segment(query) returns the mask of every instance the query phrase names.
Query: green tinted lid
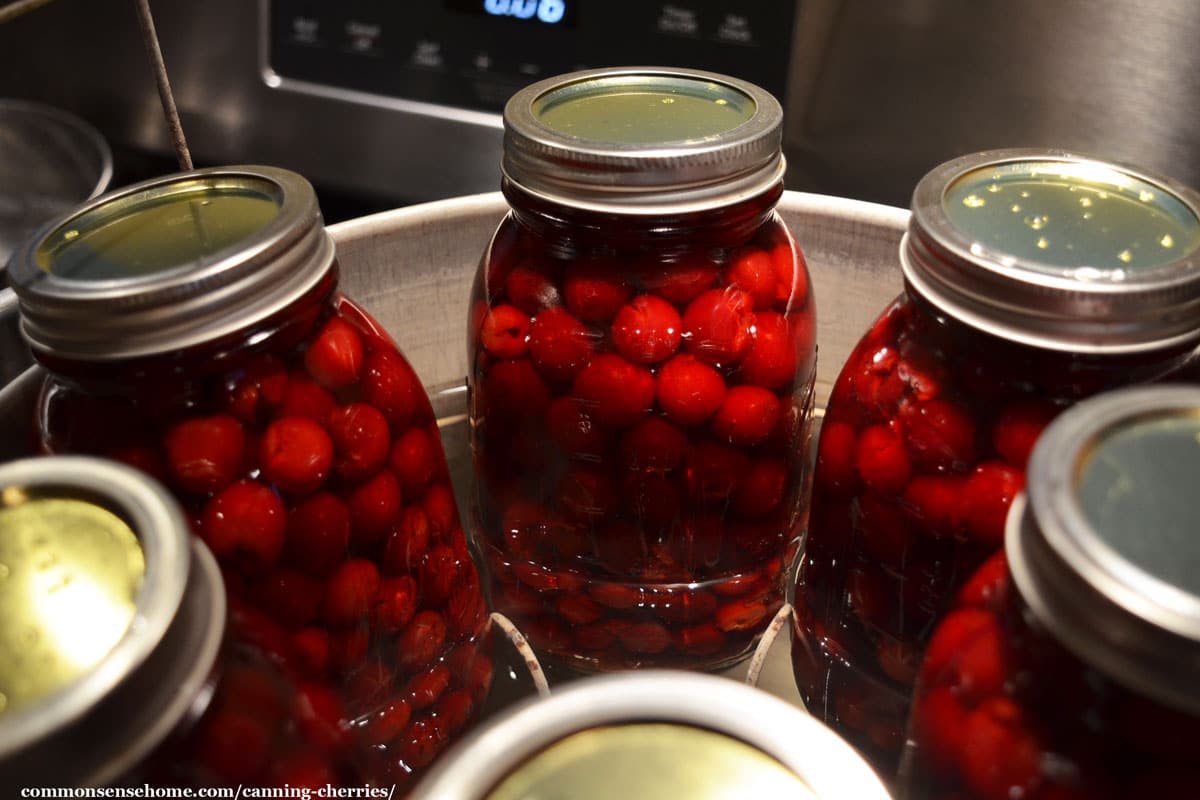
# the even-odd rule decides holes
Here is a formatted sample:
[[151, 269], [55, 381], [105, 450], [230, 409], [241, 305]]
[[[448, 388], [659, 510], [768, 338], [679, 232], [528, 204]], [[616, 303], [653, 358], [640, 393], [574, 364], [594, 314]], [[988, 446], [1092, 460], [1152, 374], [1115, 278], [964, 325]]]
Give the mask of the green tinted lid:
[[333, 257], [332, 244], [324, 229], [313, 189], [301, 175], [273, 167], [241, 166], [203, 169], [166, 176], [116, 190], [91, 201], [48, 227], [15, 251], [7, 273], [19, 300], [23, 333], [36, 353], [93, 361], [106, 361], [164, 353], [231, 335], [285, 308], [308, 292], [329, 272]]
[[502, 169], [506, 178], [528, 192], [565, 205], [621, 213], [658, 213], [697, 210], [733, 203], [765, 191], [783, 180], [782, 109], [776, 98], [753, 84], [716, 73], [672, 68], [614, 68], [573, 73], [544, 80], [523, 89], [510, 99], [504, 111], [505, 139]]
[[1010, 515], [1006, 549], [1018, 588], [1048, 628], [1078, 655], [1120, 681], [1165, 702], [1200, 712], [1200, 696], [1195, 691], [1195, 676], [1200, 670], [1200, 511], [1195, 498], [1200, 485], [1200, 387], [1167, 385], [1124, 389], [1101, 394], [1066, 410], [1046, 428], [1035, 447], [1028, 468], [1028, 504], [1017, 504]]
[[530, 800], [569, 796], [575, 800], [599, 800], [616, 797], [626, 800], [658, 800], [675, 796], [695, 800], [740, 800], [747, 797], [815, 798], [811, 790], [792, 772], [765, 753], [733, 738], [700, 728], [664, 723], [643, 723], [598, 728], [576, 733], [548, 747], [515, 769], [488, 794], [486, 800]]
[[910, 226], [900, 253], [908, 285], [953, 317], [992, 333], [1040, 347], [1077, 352], [1130, 352], [1156, 348], [1200, 336], [1200, 195], [1180, 183], [1135, 168], [1077, 154], [1038, 150], [1011, 150], [976, 153], [941, 164], [922, 179], [914, 192]]

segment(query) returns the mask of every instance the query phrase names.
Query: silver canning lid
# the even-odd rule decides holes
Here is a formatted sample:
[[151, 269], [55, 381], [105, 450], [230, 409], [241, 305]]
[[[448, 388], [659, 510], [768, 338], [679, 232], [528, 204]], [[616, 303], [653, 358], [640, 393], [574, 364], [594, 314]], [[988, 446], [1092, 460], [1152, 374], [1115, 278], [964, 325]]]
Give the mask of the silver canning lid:
[[330, 268], [334, 254], [311, 185], [297, 173], [272, 167], [236, 166], [196, 170], [157, 178], [107, 193], [43, 228], [14, 253], [8, 265], [9, 279], [18, 297], [22, 329], [34, 352], [86, 360], [113, 360], [164, 353], [229, 335], [286, 307], [315, 286]]
[[556, 203], [602, 212], [651, 214], [695, 211], [730, 204], [757, 195], [783, 180], [782, 107], [770, 93], [750, 83], [719, 74], [681, 68], [633, 67], [580, 71], [540, 81], [523, 89], [509, 99], [504, 112], [503, 175], [523, 190]]
[[1169, 705], [1200, 714], [1200, 696], [1194, 679], [1200, 670], [1200, 507], [1196, 503], [1197, 476], [1200, 472], [1200, 387], [1163, 385], [1119, 390], [1096, 396], [1065, 411], [1043, 433], [1035, 447], [1028, 468], [1027, 494], [1019, 496], [1008, 516], [1006, 551], [1016, 586], [1039, 620], [1073, 653], [1121, 683]]
[[608, 797], [687, 797], [705, 800], [758, 796], [753, 786], [786, 786], [789, 791], [761, 796], [813, 797], [822, 800], [888, 800], [888, 793], [871, 768], [847, 743], [803, 710], [762, 691], [724, 677], [670, 670], [648, 670], [585, 678], [553, 692], [548, 698], [528, 698], [481, 726], [447, 752], [415, 788], [411, 800], [502, 800], [523, 795], [517, 790], [537, 786], [544, 796], [581, 796], [579, 787], [596, 786]]
[[1200, 194], [1173, 180], [1131, 167], [1063, 151], [1015, 149], [979, 152], [949, 161], [927, 173], [914, 190], [911, 222], [900, 248], [902, 270], [909, 284], [934, 305], [963, 322], [1002, 337], [1039, 347], [1076, 352], [1115, 353], [1156, 349], [1200, 336]]
[[5, 556], [5, 619], [0, 625], [0, 683], [15, 697], [0, 713], [0, 782], [4, 785], [94, 785], [112, 781], [137, 764], [188, 715], [208, 678], [224, 633], [225, 599], [219, 568], [203, 544], [189, 535], [186, 520], [165, 487], [130, 467], [102, 459], [80, 456], [46, 456], [0, 464], [0, 550]]

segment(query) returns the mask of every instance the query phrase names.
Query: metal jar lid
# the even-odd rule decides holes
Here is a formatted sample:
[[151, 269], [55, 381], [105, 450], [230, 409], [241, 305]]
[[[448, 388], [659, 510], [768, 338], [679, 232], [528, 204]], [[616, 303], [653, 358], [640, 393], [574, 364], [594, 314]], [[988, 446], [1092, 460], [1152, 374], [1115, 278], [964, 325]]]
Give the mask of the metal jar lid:
[[694, 211], [727, 205], [759, 194], [782, 181], [785, 165], [781, 151], [783, 109], [771, 94], [752, 84], [728, 76], [691, 69], [642, 67], [601, 69], [576, 72], [537, 82], [516, 93], [505, 106], [502, 175], [530, 194], [572, 207], [622, 214], [652, 214]]
[[0, 464], [0, 595], [6, 608], [0, 624], [0, 785], [95, 785], [113, 781], [137, 764], [192, 711], [215, 661], [224, 632], [225, 600], [219, 569], [205, 546], [190, 535], [181, 511], [163, 486], [130, 467], [93, 457], [49, 456]]
[[164, 176], [107, 193], [45, 227], [15, 251], [8, 265], [9, 280], [18, 296], [22, 330], [34, 351], [66, 358], [101, 361], [159, 354], [226, 336], [276, 313], [311, 290], [329, 270], [333, 257], [333, 243], [324, 229], [314, 190], [300, 174], [272, 167], [236, 166], [203, 169]]
[[622, 797], [628, 800], [675, 797], [711, 800], [751, 797], [780, 797], [857, 800], [888, 800], [888, 793], [867, 763], [847, 744], [805, 711], [762, 691], [724, 677], [670, 670], [649, 670], [584, 678], [544, 698], [529, 698], [489, 721], [447, 752], [413, 791], [412, 800], [509, 800], [532, 797]]
[[1014, 341], [1060, 351], [1096, 353], [1136, 352], [1168, 346], [1200, 336], [1200, 194], [1169, 178], [1079, 154], [1050, 150], [1017, 149], [980, 152], [948, 161], [926, 174], [914, 189], [911, 223], [900, 248], [901, 265], [908, 284], [942, 311], [970, 325]]
[[1200, 694], [1196, 681], [1200, 668], [1200, 515], [1196, 496], [1200, 481], [1200, 387], [1173, 385], [1124, 389], [1099, 395], [1066, 410], [1043, 432], [1030, 458], [1026, 495], [1019, 495], [1008, 515], [1006, 551], [1016, 588], [1041, 622], [1068, 650], [1120, 683], [1168, 705], [1200, 714]]

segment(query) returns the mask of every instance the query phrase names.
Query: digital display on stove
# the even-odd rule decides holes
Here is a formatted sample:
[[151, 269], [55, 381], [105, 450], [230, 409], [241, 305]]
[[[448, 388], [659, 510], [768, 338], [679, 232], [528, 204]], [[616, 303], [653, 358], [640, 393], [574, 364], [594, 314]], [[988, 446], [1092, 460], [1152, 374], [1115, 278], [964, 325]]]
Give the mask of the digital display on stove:
[[580, 0], [443, 0], [444, 6], [451, 10], [474, 15], [521, 20], [548, 25], [568, 27], [576, 27], [576, 6]]

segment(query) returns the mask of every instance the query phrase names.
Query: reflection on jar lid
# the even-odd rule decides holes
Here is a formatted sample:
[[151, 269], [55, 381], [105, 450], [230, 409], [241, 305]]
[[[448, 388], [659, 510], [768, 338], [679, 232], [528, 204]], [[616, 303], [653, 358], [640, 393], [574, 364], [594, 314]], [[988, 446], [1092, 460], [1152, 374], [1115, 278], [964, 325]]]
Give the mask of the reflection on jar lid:
[[270, 166], [234, 166], [209, 168], [163, 176], [112, 191], [80, 207], [19, 247], [8, 265], [8, 278], [18, 298], [22, 332], [35, 354], [99, 363], [170, 353], [223, 339], [270, 318], [335, 277], [332, 241], [325, 230], [312, 186], [299, 174]]
[[1200, 407], [1135, 416], [1104, 432], [1082, 452], [1076, 468], [1079, 503], [1098, 540], [1109, 546], [1131, 565], [1168, 584], [1200, 598], [1200, 504], [1195, 492], [1200, 485]]
[[0, 622], [0, 715], [40, 699], [69, 684], [99, 663], [124, 635], [134, 617], [136, 600], [146, 570], [142, 547], [130, 526], [114, 513], [85, 499], [27, 492], [18, 487], [6, 487], [0, 494], [0, 608], [5, 609]]
[[68, 220], [43, 238], [36, 252], [39, 267], [60, 277], [80, 281], [99, 281], [153, 275], [208, 259], [245, 242], [279, 214], [282, 198], [277, 186], [267, 181], [251, 177], [223, 176], [209, 180], [194, 179], [165, 184], [155, 191], [117, 197]]
[[762, 751], [731, 737], [700, 728], [680, 724], [640, 723], [596, 728], [575, 733], [549, 746], [517, 767], [486, 795], [487, 800], [526, 800], [569, 796], [575, 800], [595, 800], [617, 797], [627, 800], [658, 800], [662, 798], [687, 798], [691, 800], [739, 800], [757, 797], [785, 797], [797, 800], [815, 797], [809, 787], [794, 773]]
[[649, 67], [588, 70], [554, 77], [527, 86], [507, 101], [504, 113], [505, 141], [501, 169], [507, 182], [532, 195], [573, 208], [620, 214], [678, 213], [718, 208], [757, 196], [781, 186], [785, 165], [782, 153], [782, 107], [770, 93], [750, 83], [719, 74], [690, 69]]
[[1200, 713], [1200, 699], [1194, 679], [1200, 667], [1200, 521], [1196, 500], [1200, 462], [1200, 386], [1159, 385], [1114, 389], [1083, 401], [1062, 412], [1039, 436], [1028, 465], [1026, 495], [1017, 497], [1008, 516], [1005, 547], [1015, 586], [1041, 624], [1079, 658], [1117, 681], [1166, 704]]
[[1100, 163], [1033, 160], [998, 164], [967, 172], [948, 185], [942, 204], [951, 222], [981, 245], [1030, 263], [1069, 268], [1076, 267], [1117, 271], [1156, 267], [1175, 261], [1200, 247], [1200, 220], [1192, 209], [1168, 189], [1136, 175]]
[[570, 83], [542, 94], [533, 103], [534, 114], [541, 123], [558, 132], [581, 140], [633, 145], [646, 145], [701, 142], [730, 131], [751, 119], [757, 107], [752, 97], [732, 86], [718, 82], [673, 76], [618, 76]]
[[1073, 353], [1106, 354], [1138, 353], [1178, 346], [1200, 337], [1200, 194], [1167, 177], [1084, 155], [1037, 148], [976, 152], [944, 163], [924, 175], [913, 192], [910, 224], [900, 248], [900, 265], [909, 288], [952, 318], [996, 336], [1039, 348]]

